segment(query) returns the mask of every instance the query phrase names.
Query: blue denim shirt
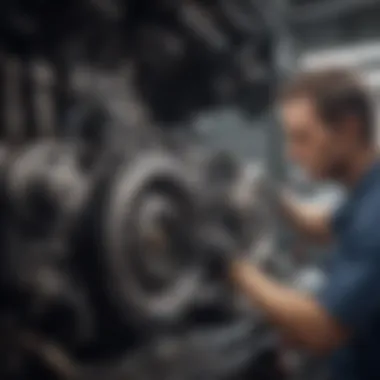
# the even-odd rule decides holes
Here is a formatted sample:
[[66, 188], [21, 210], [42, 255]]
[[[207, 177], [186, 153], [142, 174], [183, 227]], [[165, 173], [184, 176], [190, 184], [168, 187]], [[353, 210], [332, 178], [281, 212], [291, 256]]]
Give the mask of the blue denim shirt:
[[346, 202], [333, 217], [333, 228], [337, 237], [336, 245], [327, 283], [318, 296], [318, 300], [328, 313], [351, 332], [351, 338], [348, 344], [332, 354], [331, 361], [332, 379], [337, 380], [357, 380], [380, 379], [380, 162], [376, 162], [350, 194]]

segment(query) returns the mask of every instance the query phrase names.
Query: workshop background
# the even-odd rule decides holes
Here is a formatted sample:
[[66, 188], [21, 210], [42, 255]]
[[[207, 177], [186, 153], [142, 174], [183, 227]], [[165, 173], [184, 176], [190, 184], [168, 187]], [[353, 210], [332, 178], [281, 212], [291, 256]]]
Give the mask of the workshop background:
[[[380, 0], [258, 0], [246, 0], [258, 4], [265, 22], [265, 39], [261, 56], [261, 66], [253, 68], [257, 90], [244, 100], [245, 106], [237, 108], [221, 108], [199, 115], [192, 123], [193, 128], [188, 128], [204, 146], [216, 149], [227, 150], [244, 162], [265, 171], [273, 178], [289, 183], [302, 200], [319, 204], [325, 207], [336, 207], [344, 197], [344, 193], [333, 184], [317, 184], [309, 181], [285, 159], [283, 152], [283, 139], [272, 96], [268, 96], [268, 89], [275, 91], [278, 85], [294, 72], [334, 65], [354, 68], [364, 77], [374, 94], [374, 100], [380, 102]], [[133, 98], [118, 74], [101, 77], [95, 68], [75, 67], [72, 84], [75, 89], [91, 89], [106, 96], [102, 100], [122, 119], [126, 113], [131, 124], [140, 119]], [[311, 282], [310, 288], [315, 288], [318, 281], [323, 281], [324, 256], [312, 247], [302, 245], [280, 223], [275, 227], [274, 249], [277, 261], [291, 272], [299, 268], [294, 264], [295, 250], [300, 257], [304, 254], [313, 259], [302, 267], [304, 286]], [[2, 59], [2, 92], [8, 128], [8, 137], [16, 141], [23, 122], [23, 112], [19, 112], [14, 89], [23, 72], [23, 62], [11, 55]], [[37, 114], [38, 123], [47, 131], [53, 124], [48, 94], [53, 81], [51, 68], [38, 61], [33, 70], [40, 88], [36, 91], [39, 104], [43, 107]], [[289, 352], [288, 365], [294, 367], [294, 379], [325, 380], [324, 365], [299, 353]], [[64, 103], [57, 92], [57, 110]], [[240, 22], [252, 24], [252, 19], [243, 17]], [[56, 82], [67, 80], [65, 76], [56, 78]], [[60, 69], [59, 59], [52, 64]]]

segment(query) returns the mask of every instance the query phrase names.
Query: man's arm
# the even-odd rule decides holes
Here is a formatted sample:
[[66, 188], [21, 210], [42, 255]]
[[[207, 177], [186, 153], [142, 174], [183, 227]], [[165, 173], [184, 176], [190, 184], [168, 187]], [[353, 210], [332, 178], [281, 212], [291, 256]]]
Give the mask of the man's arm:
[[345, 342], [349, 336], [371, 324], [376, 317], [380, 306], [380, 236], [378, 232], [378, 227], [380, 223], [380, 215], [374, 207], [369, 212], [368, 217], [362, 219], [353, 232], [352, 243], [344, 248], [350, 252], [336, 253], [340, 260], [329, 274], [329, 278], [325, 286], [315, 298], [308, 296], [279, 284], [272, 280], [257, 268], [241, 260], [234, 260], [230, 268], [233, 281], [248, 297], [283, 333], [286, 338], [316, 352], [323, 352], [332, 350]]
[[248, 297], [266, 316], [274, 325], [278, 327], [282, 334], [290, 341], [305, 348], [317, 353], [322, 353], [332, 350], [343, 343], [347, 337], [347, 333], [344, 328], [337, 323], [313, 298], [283, 286], [273, 281], [255, 267], [243, 262], [235, 262], [232, 267], [232, 275], [234, 282]]

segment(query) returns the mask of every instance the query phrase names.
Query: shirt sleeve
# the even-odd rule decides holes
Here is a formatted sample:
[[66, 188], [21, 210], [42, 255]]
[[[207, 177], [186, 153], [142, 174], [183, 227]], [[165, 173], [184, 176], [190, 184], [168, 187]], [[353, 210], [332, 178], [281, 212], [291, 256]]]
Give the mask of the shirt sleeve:
[[342, 259], [337, 263], [331, 273], [328, 281], [318, 296], [318, 300], [324, 309], [334, 318], [344, 326], [353, 330], [357, 330], [371, 322], [380, 307], [380, 230], [375, 234], [365, 234], [355, 247], [351, 247], [351, 252], [346, 252], [338, 253]]

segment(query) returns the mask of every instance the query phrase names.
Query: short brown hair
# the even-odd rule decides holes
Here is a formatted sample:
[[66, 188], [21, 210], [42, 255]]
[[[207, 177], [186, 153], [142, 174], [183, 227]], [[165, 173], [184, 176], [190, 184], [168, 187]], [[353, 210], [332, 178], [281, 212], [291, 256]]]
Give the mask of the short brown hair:
[[316, 103], [317, 111], [320, 117], [330, 125], [335, 125], [342, 121], [346, 116], [355, 116], [359, 122], [364, 139], [368, 142], [373, 138], [374, 130], [374, 112], [371, 97], [367, 88], [357, 76], [349, 70], [333, 68], [317, 71], [301, 73], [286, 84], [280, 91], [280, 101], [285, 102], [300, 97], [305, 97], [309, 98]]

